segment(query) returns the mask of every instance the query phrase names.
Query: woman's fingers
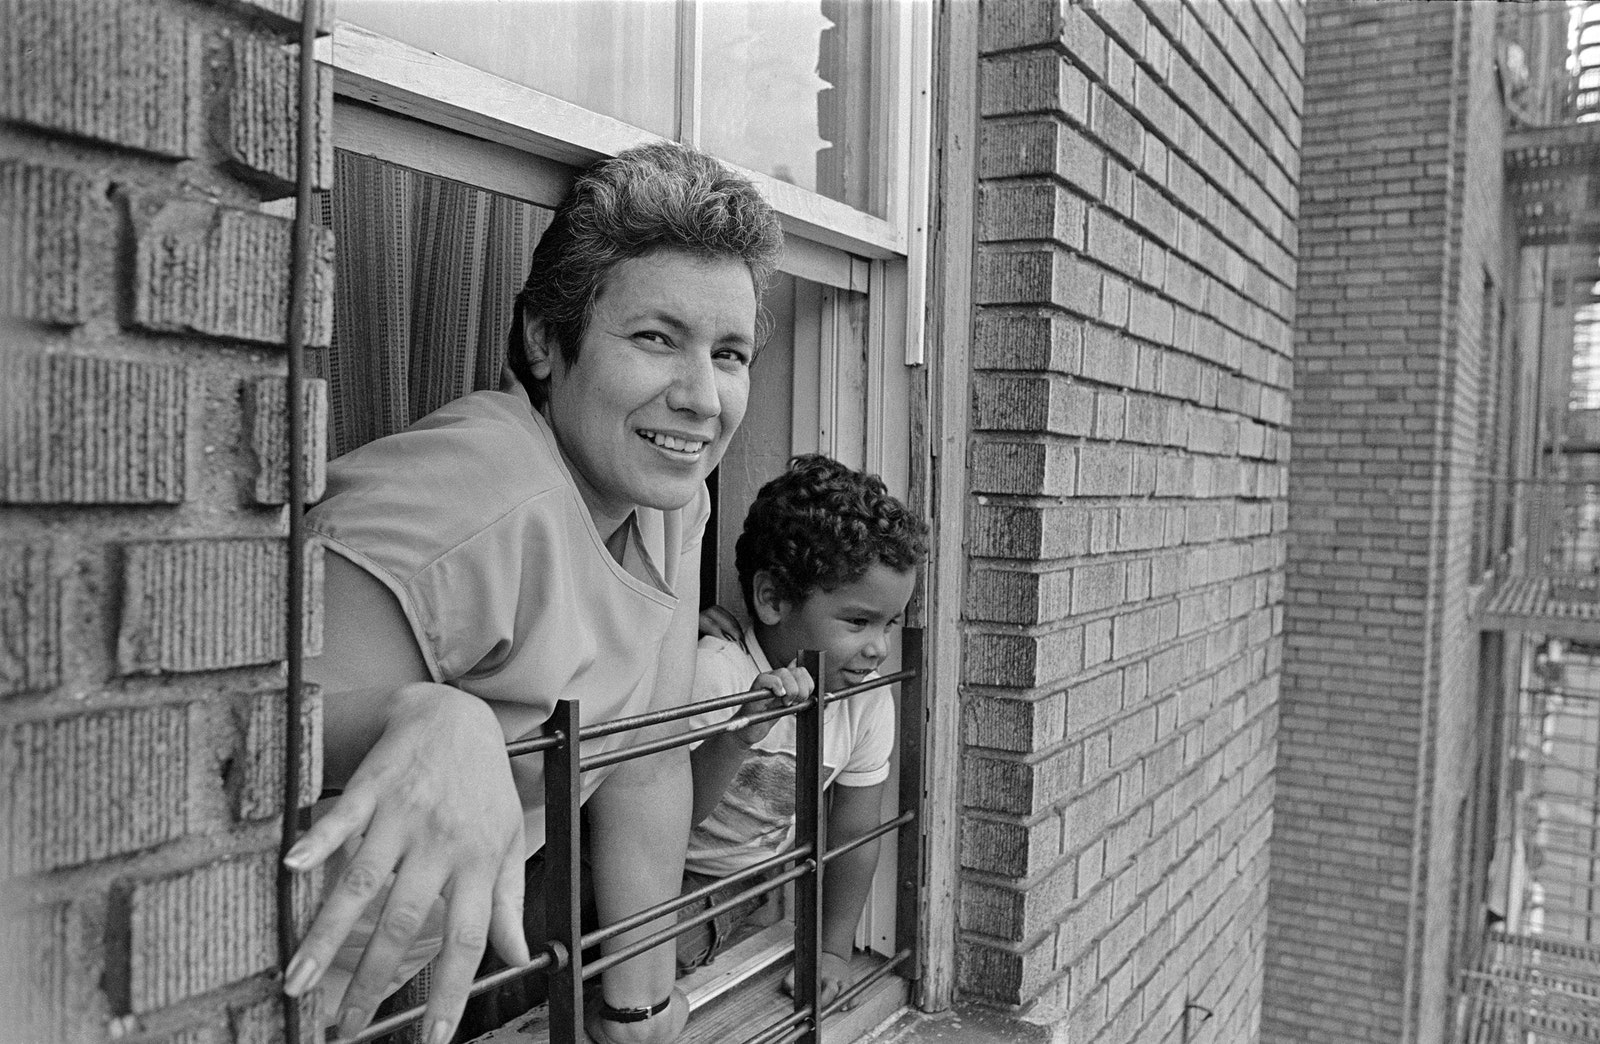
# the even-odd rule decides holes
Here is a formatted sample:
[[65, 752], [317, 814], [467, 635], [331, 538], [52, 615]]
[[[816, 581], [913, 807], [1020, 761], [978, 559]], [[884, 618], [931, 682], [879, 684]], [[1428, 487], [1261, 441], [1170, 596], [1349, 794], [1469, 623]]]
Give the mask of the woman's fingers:
[[367, 944], [340, 1005], [336, 1022], [340, 1036], [353, 1036], [368, 1024], [379, 1003], [397, 986], [397, 970], [428, 921], [444, 882], [440, 871], [422, 860], [408, 859], [401, 867], [385, 900], [373, 934]]
[[523, 832], [519, 825], [515, 840], [506, 853], [494, 884], [491, 915], [489, 927], [490, 939], [498, 955], [509, 965], [520, 966], [530, 963], [531, 957], [526, 936], [524, 916], [525, 890], [525, 873]]
[[448, 1044], [463, 1011], [474, 975], [479, 965], [488, 936], [494, 881], [486, 876], [455, 884], [452, 888], [445, 923], [444, 946], [437, 960], [423, 1022], [427, 1044]]
[[[369, 902], [383, 889], [400, 854], [394, 838], [370, 835], [362, 838], [353, 856], [328, 893], [285, 974], [285, 993], [298, 997], [316, 985], [332, 963], [335, 954]], [[291, 849], [284, 862], [298, 873], [321, 864], [346, 841], [362, 833], [371, 824], [371, 803], [348, 791]]]

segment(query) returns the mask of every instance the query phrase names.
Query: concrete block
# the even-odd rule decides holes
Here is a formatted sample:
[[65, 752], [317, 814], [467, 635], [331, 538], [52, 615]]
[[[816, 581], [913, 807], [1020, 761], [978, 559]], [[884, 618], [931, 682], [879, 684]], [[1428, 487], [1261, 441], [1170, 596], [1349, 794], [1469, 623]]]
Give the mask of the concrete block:
[[[284, 592], [287, 581], [287, 544], [280, 539], [216, 539], [130, 543], [124, 546], [123, 595], [117, 654], [119, 674], [200, 671], [271, 663], [285, 656]], [[308, 657], [320, 654], [322, 547], [313, 543], [307, 547], [305, 645]]]
[[[285, 727], [286, 692], [275, 691], [251, 695], [245, 702], [242, 725], [243, 747], [241, 759], [242, 771], [236, 806], [236, 817], [243, 821], [260, 820], [280, 815], [285, 784], [285, 759], [287, 755], [287, 731]], [[321, 717], [320, 696], [314, 687], [308, 686], [303, 698], [299, 742], [301, 754], [297, 807], [308, 807], [317, 800], [321, 790]]]
[[0, 544], [0, 697], [49, 689], [60, 682], [63, 649], [61, 633], [62, 585], [53, 570], [53, 557], [48, 544]]
[[113, 258], [110, 206], [91, 178], [76, 171], [13, 161], [0, 162], [0, 255], [8, 260], [0, 270], [0, 314], [54, 324], [79, 324], [106, 309]]
[[185, 835], [190, 829], [189, 808], [193, 721], [193, 705], [178, 704], [105, 711], [12, 724], [0, 733], [1, 773], [10, 800], [0, 839], [6, 869], [12, 874], [25, 874], [77, 865], [144, 849]]
[[0, 355], [0, 388], [5, 388], [9, 406], [0, 417], [0, 502], [8, 504], [170, 504], [185, 501], [192, 483], [190, 433], [193, 405], [200, 399], [198, 377], [189, 367], [176, 364], [67, 355], [18, 354]]
[[[132, 319], [136, 325], [149, 330], [195, 334], [279, 345], [287, 340], [293, 228], [293, 221], [256, 211], [220, 206], [204, 201], [137, 194], [128, 199], [135, 239]], [[331, 338], [333, 237], [330, 229], [314, 229], [307, 309], [307, 345], [325, 347]]]
[[[257, 473], [254, 491], [256, 503], [266, 505], [280, 505], [288, 502], [288, 423], [285, 380], [274, 377], [260, 377], [245, 384], [245, 406], [251, 446], [256, 458]], [[320, 500], [325, 493], [328, 419], [327, 382], [313, 377], [304, 381], [303, 407], [305, 442], [303, 452], [307, 504]]]
[[[297, 176], [299, 68], [298, 46], [285, 47], [280, 41], [253, 36], [234, 35], [230, 40], [230, 79], [222, 140], [224, 155], [246, 174], [286, 194], [293, 192]], [[332, 105], [332, 70], [320, 64], [317, 69], [313, 132], [320, 147], [313, 168], [313, 186], [318, 189], [331, 188], [333, 163], [331, 123]]]
[[174, 875], [125, 882], [113, 891], [108, 919], [108, 983], [114, 1008], [120, 1013], [142, 1015], [275, 968], [277, 960], [276, 850], [224, 859]]
[[2, 0], [0, 18], [8, 29], [0, 41], [0, 119], [166, 157], [185, 158], [196, 155], [199, 138], [199, 114], [203, 101], [202, 31], [186, 18], [158, 5], [107, 0], [75, 0], [66, 4], [40, 0]]

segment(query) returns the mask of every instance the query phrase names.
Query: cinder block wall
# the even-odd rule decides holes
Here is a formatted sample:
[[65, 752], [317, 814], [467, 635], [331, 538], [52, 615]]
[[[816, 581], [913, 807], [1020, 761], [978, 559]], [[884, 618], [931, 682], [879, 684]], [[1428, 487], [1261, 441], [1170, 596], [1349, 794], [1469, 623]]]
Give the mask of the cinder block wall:
[[[33, 1044], [130, 1039], [198, 1044], [281, 1039], [275, 872], [285, 780], [286, 359], [291, 222], [262, 211], [263, 201], [293, 194], [298, 2], [7, 0], [0, 2], [0, 498], [0, 932], [0, 1040]], [[317, 239], [312, 339], [325, 345], [330, 328], [331, 241]], [[323, 390], [309, 386], [311, 496], [321, 492]], [[300, 727], [311, 749], [298, 798], [313, 798], [318, 781], [315, 701]], [[320, 181], [328, 180], [330, 85], [319, 91]], [[315, 649], [319, 561], [312, 559], [309, 639]]]
[[1472, 912], [1455, 906], [1472, 863], [1460, 826], [1472, 822], [1478, 735], [1494, 735], [1477, 700], [1478, 638], [1468, 617], [1475, 493], [1484, 474], [1479, 447], [1485, 354], [1493, 340], [1498, 301], [1515, 302], [1515, 266], [1503, 227], [1502, 140], [1504, 121], [1494, 73], [1496, 5], [1311, 5], [1306, 34], [1306, 96], [1286, 640], [1263, 1040], [1287, 1043], [1447, 1040], [1453, 973]]
[[1302, 10], [1298, 3], [1028, 2], [983, 6], [971, 507], [973, 518], [964, 676], [959, 988], [967, 995], [1021, 1008], [1074, 1042], [1250, 1041], [1259, 1025], [1280, 670], [1301, 94]]

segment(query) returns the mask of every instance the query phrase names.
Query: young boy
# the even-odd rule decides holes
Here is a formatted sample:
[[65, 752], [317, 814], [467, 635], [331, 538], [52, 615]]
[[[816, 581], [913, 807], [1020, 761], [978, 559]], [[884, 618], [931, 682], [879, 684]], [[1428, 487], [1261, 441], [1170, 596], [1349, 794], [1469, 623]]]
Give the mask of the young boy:
[[[819, 454], [795, 457], [785, 473], [761, 487], [736, 545], [736, 566], [748, 615], [723, 636], [702, 636], [696, 657], [695, 700], [705, 700], [754, 687], [770, 688], [775, 696], [746, 703], [741, 711], [751, 713], [810, 695], [810, 680], [794, 663], [802, 649], [826, 653], [823, 691], [836, 692], [875, 677], [913, 591], [917, 567], [926, 556], [925, 526], [872, 475], [863, 474]], [[789, 849], [794, 843], [795, 718], [791, 716], [710, 738], [693, 749], [694, 821], [686, 862], [685, 888], [699, 887]], [[895, 740], [895, 709], [887, 686], [827, 706], [823, 726], [827, 847], [837, 847], [880, 825], [882, 792]], [[822, 1003], [829, 1004], [846, 985], [855, 932], [878, 859], [875, 841], [828, 863], [822, 899]], [[735, 925], [731, 914], [679, 938], [679, 974], [712, 960]], [[696, 728], [725, 721], [735, 713], [730, 709], [695, 717]], [[750, 884], [729, 885], [729, 894]]]

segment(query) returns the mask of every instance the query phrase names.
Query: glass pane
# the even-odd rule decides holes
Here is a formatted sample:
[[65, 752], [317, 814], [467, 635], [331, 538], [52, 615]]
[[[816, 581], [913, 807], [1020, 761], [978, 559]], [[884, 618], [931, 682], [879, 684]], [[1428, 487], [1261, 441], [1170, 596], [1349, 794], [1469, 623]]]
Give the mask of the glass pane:
[[337, 17], [409, 45], [444, 56], [666, 137], [676, 135], [676, 5], [668, 2], [623, 2], [608, 0], [338, 0]]
[[706, 0], [703, 9], [703, 70], [701, 96], [701, 145], [713, 154], [879, 216], [887, 216], [887, 178], [900, 128], [883, 125], [884, 98], [891, 87], [881, 54], [887, 53], [890, 8], [881, 0]]

